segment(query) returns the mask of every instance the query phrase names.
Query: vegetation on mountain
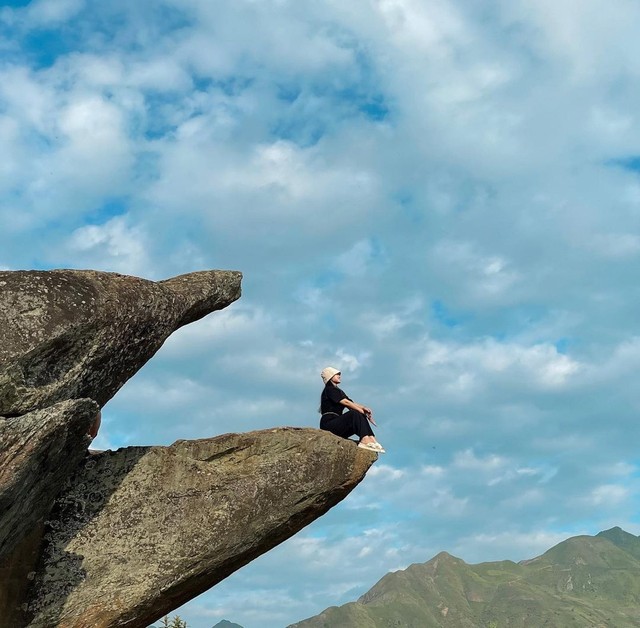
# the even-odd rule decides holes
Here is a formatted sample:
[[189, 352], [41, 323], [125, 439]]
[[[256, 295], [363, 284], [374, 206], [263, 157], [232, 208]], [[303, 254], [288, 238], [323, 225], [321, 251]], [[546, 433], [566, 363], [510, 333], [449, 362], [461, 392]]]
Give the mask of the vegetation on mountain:
[[[188, 625], [186, 621], [182, 620], [180, 616], [177, 615], [173, 617], [166, 616], [161, 619], [158, 626], [151, 626], [148, 628], [188, 628]], [[237, 624], [224, 619], [213, 626], [213, 628], [244, 628], [238, 624]]]
[[640, 538], [614, 527], [595, 536], [577, 536], [564, 541], [537, 558], [516, 563], [510, 561], [494, 562], [471, 565], [444, 552], [423, 564], [415, 564], [404, 570], [388, 574], [356, 602], [326, 609], [319, 615], [294, 624], [290, 628], [429, 628], [449, 627], [464, 628], [630, 628], [640, 626]]
[[[171, 618], [168, 616], [163, 617], [160, 621], [158, 628], [188, 628], [186, 621], [182, 620], [180, 616], [177, 615]], [[152, 626], [149, 628], [156, 628], [156, 626]]]

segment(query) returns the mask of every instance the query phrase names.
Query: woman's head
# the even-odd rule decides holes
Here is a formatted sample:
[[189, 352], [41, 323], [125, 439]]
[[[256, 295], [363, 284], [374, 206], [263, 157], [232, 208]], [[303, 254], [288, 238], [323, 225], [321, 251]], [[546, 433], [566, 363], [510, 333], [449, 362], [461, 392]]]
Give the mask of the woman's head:
[[341, 374], [339, 370], [333, 367], [329, 367], [324, 368], [321, 372], [321, 377], [325, 386], [329, 382], [336, 384], [340, 383], [340, 378]]

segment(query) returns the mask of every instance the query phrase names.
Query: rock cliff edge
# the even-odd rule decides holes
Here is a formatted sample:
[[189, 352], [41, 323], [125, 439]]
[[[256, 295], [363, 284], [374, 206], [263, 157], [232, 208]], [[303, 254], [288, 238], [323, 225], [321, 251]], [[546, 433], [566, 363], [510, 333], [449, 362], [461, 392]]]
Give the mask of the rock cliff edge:
[[59, 270], [0, 272], [0, 488], [0, 628], [76, 628], [145, 627], [289, 537], [340, 501], [359, 483], [377, 456], [331, 434], [312, 429], [282, 428], [190, 441], [179, 441], [168, 447], [133, 447], [87, 456], [87, 432], [99, 409], [151, 357], [174, 330], [234, 302], [240, 295], [241, 274], [234, 271], [203, 271], [156, 282], [107, 272]]

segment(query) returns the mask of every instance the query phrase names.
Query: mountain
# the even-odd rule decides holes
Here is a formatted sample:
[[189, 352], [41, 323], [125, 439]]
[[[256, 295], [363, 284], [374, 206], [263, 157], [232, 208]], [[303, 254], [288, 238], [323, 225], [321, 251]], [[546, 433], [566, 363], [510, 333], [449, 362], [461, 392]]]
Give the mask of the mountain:
[[425, 563], [412, 565], [405, 570], [387, 574], [357, 601], [338, 607], [330, 607], [318, 615], [289, 626], [295, 628], [542, 628], [637, 628], [640, 624], [640, 538], [616, 527], [593, 536], [576, 536], [562, 542], [537, 558], [516, 563], [510, 561], [494, 562], [471, 565], [444, 552]]
[[214, 626], [212, 627], [215, 628], [244, 628], [238, 624], [231, 622], [227, 620], [223, 619]]

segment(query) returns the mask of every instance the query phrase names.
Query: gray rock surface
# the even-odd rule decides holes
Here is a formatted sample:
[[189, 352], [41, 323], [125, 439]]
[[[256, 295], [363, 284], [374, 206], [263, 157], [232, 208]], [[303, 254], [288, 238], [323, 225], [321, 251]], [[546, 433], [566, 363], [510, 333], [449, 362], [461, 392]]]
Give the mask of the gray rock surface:
[[17, 416], [68, 399], [91, 398], [103, 406], [131, 376], [154, 354], [173, 331], [213, 311], [226, 307], [240, 296], [241, 273], [233, 271], [204, 271], [183, 275], [158, 283], [134, 277], [94, 271], [56, 270], [52, 271], [0, 271], [0, 331], [2, 335], [0, 346], [0, 416]]
[[100, 408], [151, 357], [174, 330], [231, 303], [240, 296], [241, 273], [230, 271], [204, 271], [157, 282], [110, 273], [63, 270], [0, 272], [0, 560], [0, 628], [144, 628], [290, 536], [338, 503], [360, 482], [377, 455], [320, 430], [284, 428], [192, 441], [180, 441], [169, 447], [134, 447], [87, 456], [87, 432]]
[[194, 441], [179, 441], [169, 447], [138, 447], [103, 453], [85, 460], [51, 513], [46, 548], [37, 571], [36, 584], [30, 600], [31, 628], [145, 627], [289, 537], [338, 503], [360, 482], [377, 455], [357, 447], [354, 443], [315, 429], [280, 428]]
[[61, 485], [77, 467], [86, 454], [88, 441], [86, 434], [98, 411], [98, 406], [94, 401], [86, 399], [61, 402], [51, 407], [29, 413], [21, 417], [6, 419], [0, 417], [0, 565], [16, 546], [50, 510]]

